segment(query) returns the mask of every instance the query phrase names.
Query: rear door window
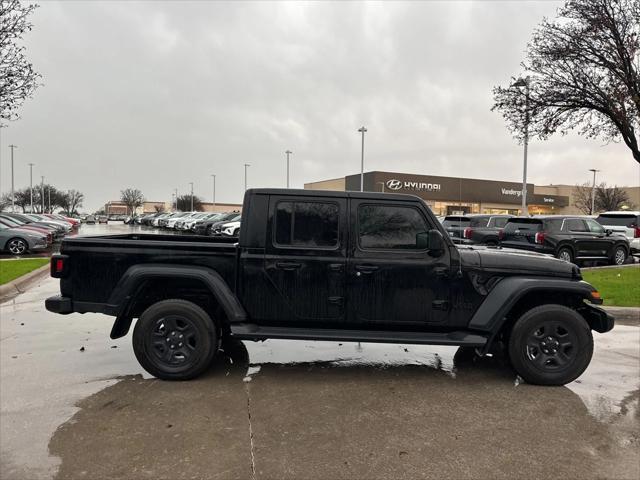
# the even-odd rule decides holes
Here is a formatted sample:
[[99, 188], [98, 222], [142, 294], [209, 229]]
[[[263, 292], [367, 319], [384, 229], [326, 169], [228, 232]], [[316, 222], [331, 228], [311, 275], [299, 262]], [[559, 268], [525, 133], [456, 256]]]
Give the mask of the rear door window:
[[488, 225], [491, 226], [498, 228], [503, 228], [506, 224], [509, 218], [505, 217], [497, 217], [492, 219], [492, 224], [494, 225]]
[[564, 229], [566, 231], [579, 233], [588, 231], [587, 227], [583, 219], [566, 219]]
[[276, 205], [275, 226], [275, 242], [278, 246], [328, 248], [336, 248], [338, 244], [338, 230], [339, 206], [333, 203], [313, 202], [280, 202]]

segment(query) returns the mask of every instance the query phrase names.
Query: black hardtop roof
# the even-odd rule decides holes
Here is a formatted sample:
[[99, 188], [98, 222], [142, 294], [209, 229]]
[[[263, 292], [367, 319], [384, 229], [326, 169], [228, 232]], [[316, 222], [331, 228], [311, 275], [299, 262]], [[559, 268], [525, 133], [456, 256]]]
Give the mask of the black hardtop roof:
[[308, 196], [324, 198], [355, 198], [375, 200], [402, 200], [406, 201], [419, 202], [423, 203], [423, 200], [417, 196], [408, 194], [373, 192], [343, 191], [319, 190], [296, 189], [276, 188], [256, 188], [247, 190], [248, 195], [260, 195], [299, 196]]

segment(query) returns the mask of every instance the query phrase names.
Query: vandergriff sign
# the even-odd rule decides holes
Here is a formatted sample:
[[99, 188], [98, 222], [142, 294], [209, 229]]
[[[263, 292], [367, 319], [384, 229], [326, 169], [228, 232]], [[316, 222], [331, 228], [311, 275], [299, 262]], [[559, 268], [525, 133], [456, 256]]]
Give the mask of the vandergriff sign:
[[[414, 175], [401, 173], [383, 172], [367, 172], [364, 177], [365, 191], [382, 191], [384, 186], [384, 191], [398, 193], [409, 193], [430, 201], [454, 201], [480, 203], [520, 204], [522, 196], [522, 184], [520, 183], [461, 178], [449, 177]], [[553, 205], [559, 207], [568, 205], [568, 197], [548, 195], [534, 195], [534, 184], [527, 184], [527, 191], [528, 203]], [[356, 191], [360, 189], [360, 175], [352, 175], [345, 178], [346, 190]]]

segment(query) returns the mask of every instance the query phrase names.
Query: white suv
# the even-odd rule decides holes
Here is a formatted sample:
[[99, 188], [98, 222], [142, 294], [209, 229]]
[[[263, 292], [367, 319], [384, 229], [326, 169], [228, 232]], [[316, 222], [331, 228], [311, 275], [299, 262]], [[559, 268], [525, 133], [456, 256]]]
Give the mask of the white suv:
[[602, 213], [596, 218], [597, 222], [601, 224], [605, 229], [610, 230], [614, 233], [624, 235], [629, 239], [631, 254], [640, 254], [640, 211], [611, 211]]

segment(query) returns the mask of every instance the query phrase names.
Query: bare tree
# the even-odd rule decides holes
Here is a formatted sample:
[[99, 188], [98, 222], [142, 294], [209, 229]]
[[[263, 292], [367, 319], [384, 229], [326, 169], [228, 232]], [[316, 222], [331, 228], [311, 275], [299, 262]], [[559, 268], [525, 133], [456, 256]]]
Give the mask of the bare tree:
[[165, 211], [165, 206], [162, 204], [157, 204], [153, 206], [156, 213], [164, 213]]
[[593, 190], [592, 185], [587, 182], [581, 185], [576, 185], [573, 190], [572, 194], [574, 206], [580, 210], [583, 214], [588, 215], [592, 215], [592, 198]]
[[84, 198], [84, 194], [76, 190], [73, 189], [61, 194], [62, 205], [61, 206], [64, 211], [69, 215], [77, 214], [79, 209], [82, 205]]
[[[177, 201], [177, 209], [180, 211], [191, 211], [191, 194], [186, 195], [178, 196]], [[193, 195], [193, 211], [203, 211], [202, 200], [200, 197]]]
[[631, 208], [635, 207], [631, 203], [627, 192], [616, 186], [612, 187], [607, 187], [606, 183], [602, 183], [596, 188], [595, 201], [597, 211], [612, 211], [619, 210], [624, 206]]
[[128, 188], [121, 191], [121, 201], [127, 206], [128, 212], [132, 217], [135, 213], [135, 210], [142, 205], [144, 201], [144, 197], [141, 191], [137, 189]]
[[0, 0], [0, 119], [14, 120], [18, 117], [17, 112], [24, 100], [31, 97], [38, 86], [41, 75], [34, 70], [33, 66], [27, 59], [25, 55], [25, 47], [20, 44], [24, 34], [33, 28], [28, 18], [38, 6], [34, 4], [24, 6], [17, 0]]
[[525, 89], [497, 86], [493, 90], [495, 104], [492, 109], [501, 112], [510, 131], [519, 139], [523, 138], [527, 121], [529, 134], [544, 140], [556, 132], [564, 134], [573, 129], [588, 138], [600, 138], [608, 142], [622, 140], [631, 151], [634, 159], [640, 163], [640, 150], [638, 132], [640, 125], [640, 0], [568, 0], [558, 13], [558, 18], [551, 20], [545, 18], [535, 31], [527, 49], [526, 60], [521, 64], [529, 87]]

